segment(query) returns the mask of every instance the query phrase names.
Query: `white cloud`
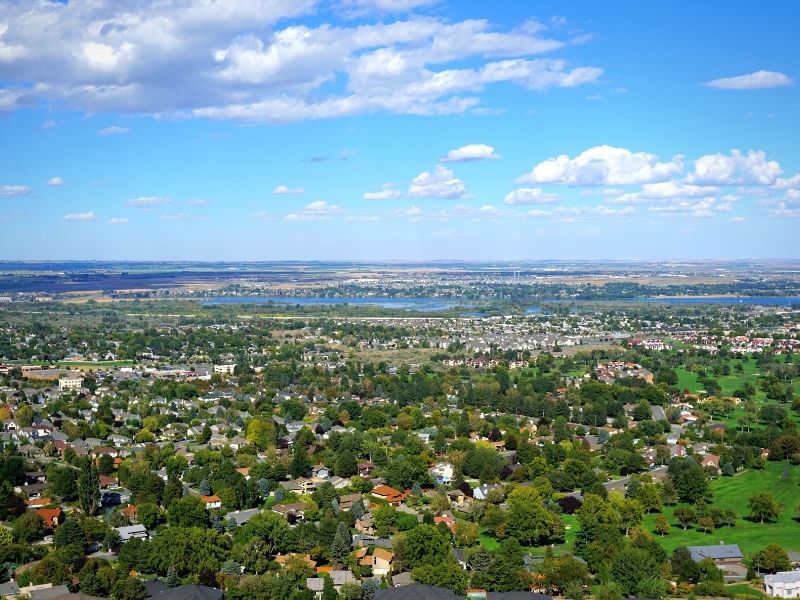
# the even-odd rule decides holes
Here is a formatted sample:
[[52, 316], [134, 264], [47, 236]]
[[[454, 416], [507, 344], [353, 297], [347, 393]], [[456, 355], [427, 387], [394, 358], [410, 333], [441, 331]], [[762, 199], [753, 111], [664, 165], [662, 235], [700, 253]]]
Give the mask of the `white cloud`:
[[308, 204], [300, 211], [288, 214], [283, 218], [288, 221], [312, 221], [329, 220], [335, 216], [340, 215], [343, 211], [341, 207], [335, 204], [331, 204], [322, 200], [318, 200]]
[[420, 218], [423, 214], [423, 210], [419, 207], [415, 205], [405, 208], [400, 208], [395, 210], [394, 214], [399, 217], [404, 217], [416, 219]]
[[552, 213], [549, 211], [538, 209], [533, 209], [528, 211], [523, 215], [532, 218], [540, 218], [549, 216]]
[[569, 207], [563, 206], [556, 207], [551, 214], [563, 220], [571, 221], [581, 219], [587, 219], [622, 216], [627, 216], [635, 213], [635, 209], [631, 206], [626, 206], [621, 208], [609, 207], [602, 204], [597, 206], [573, 206]]
[[659, 162], [657, 155], [643, 152], [632, 152], [627, 149], [604, 145], [590, 148], [574, 158], [564, 155], [549, 159], [534, 166], [531, 172], [517, 179], [517, 183], [558, 183], [576, 186], [599, 185], [627, 185], [666, 181], [683, 171], [683, 156], [676, 156], [667, 162]]
[[155, 196], [147, 196], [143, 197], [139, 197], [130, 199], [126, 201], [127, 206], [146, 209], [150, 209], [155, 207], [164, 206], [171, 204], [172, 200], [168, 198]]
[[197, 217], [193, 215], [186, 213], [180, 212], [182, 213], [168, 214], [163, 214], [159, 216], [159, 219], [163, 221], [178, 222], [185, 222], [201, 220], [207, 220], [203, 217]]
[[415, 198], [428, 198], [451, 199], [463, 198], [467, 193], [464, 183], [453, 174], [452, 170], [438, 164], [433, 172], [423, 172], [412, 180], [409, 188], [408, 195]]
[[108, 223], [112, 225], [117, 225], [126, 224], [130, 221], [126, 218], [116, 217], [111, 217], [108, 221]]
[[377, 222], [381, 220], [380, 216], [372, 215], [364, 215], [362, 216], [353, 216], [345, 217], [345, 222], [363, 222], [367, 223], [372, 222]]
[[31, 190], [29, 186], [25, 185], [0, 185], [0, 197], [11, 197], [24, 196], [30, 194]]
[[513, 205], [518, 204], [539, 204], [552, 203], [558, 201], [558, 195], [544, 192], [541, 188], [520, 188], [511, 192], [506, 195], [504, 200], [505, 204]]
[[113, 126], [109, 126], [98, 131], [98, 135], [104, 136], [119, 135], [128, 134], [132, 130], [126, 127]]
[[730, 155], [716, 154], [702, 156], [694, 162], [694, 171], [686, 177], [689, 183], [704, 185], [748, 185], [765, 186], [775, 184], [782, 170], [778, 162], [773, 160], [767, 160], [765, 151], [748, 151], [746, 155], [742, 154], [738, 149], [733, 149]]
[[735, 216], [731, 218], [731, 221], [736, 223], [745, 222], [746, 220], [746, 218], [741, 216]]
[[498, 218], [504, 215], [503, 214], [502, 211], [492, 205], [482, 205], [478, 210], [479, 216], [486, 218]]
[[264, 220], [272, 218], [272, 214], [268, 211], [258, 211], [251, 214], [252, 217], [255, 218]]
[[380, 191], [367, 192], [362, 196], [366, 200], [395, 200], [402, 197], [402, 191], [395, 189], [395, 188], [393, 183], [387, 182], [382, 185]]
[[760, 70], [752, 73], [733, 77], [715, 79], [703, 84], [707, 86], [718, 89], [737, 90], [748, 90], [784, 87], [792, 84], [792, 78], [782, 73], [778, 72], [764, 70]]
[[[674, 199], [669, 202], [653, 204], [649, 208], [650, 211], [662, 214], [673, 215], [697, 217], [711, 217], [715, 212], [720, 210], [715, 198], [711, 197], [706, 198], [692, 199]], [[724, 208], [721, 210], [729, 210], [729, 208]]]
[[200, 198], [193, 198], [186, 201], [186, 204], [190, 206], [204, 206], [209, 204], [208, 200]]
[[93, 221], [95, 218], [95, 213], [92, 211], [87, 211], [89, 212], [77, 213], [65, 214], [63, 218], [66, 221], [76, 222]]
[[301, 195], [305, 192], [303, 188], [292, 188], [288, 186], [284, 185], [278, 185], [272, 192], [272, 194], [277, 195]]
[[47, 185], [52, 186], [61, 186], [65, 183], [64, 182], [63, 178], [59, 176], [55, 176], [51, 178], [47, 181]]
[[615, 197], [610, 197], [607, 201], [613, 204], [630, 204], [647, 203], [678, 198], [703, 198], [713, 196], [719, 192], [719, 188], [712, 186], [705, 186], [686, 184], [679, 181], [667, 181], [658, 183], [644, 184], [639, 192], [620, 193]]
[[438, 159], [442, 162], [457, 162], [481, 160], [495, 160], [501, 158], [495, 151], [494, 147], [484, 144], [469, 144], [450, 151]]
[[[603, 70], [595, 66], [573, 65], [560, 58], [530, 59], [543, 54], [557, 52], [575, 43], [568, 32], [549, 31], [533, 20], [500, 30], [484, 19], [453, 21], [413, 13], [435, 0], [347, 0], [338, 10], [363, 15], [355, 24], [332, 25], [323, 10], [331, 5], [317, 0], [228, 0], [224, 1], [148, 0], [129, 2], [96, 0], [88, 1], [3, 3], [0, 14], [4, 29], [0, 41], [0, 60], [5, 81], [27, 81], [26, 87], [0, 89], [0, 110], [12, 110], [38, 103], [95, 113], [195, 116], [263, 122], [281, 122], [377, 112], [420, 114], [461, 113], [480, 105], [479, 93], [488, 86], [505, 82], [536, 90], [595, 83]], [[112, 127], [106, 133], [122, 133], [125, 128]], [[401, 16], [384, 17], [388, 11]]]
[[353, 17], [360, 16], [373, 12], [390, 13], [406, 12], [431, 6], [440, 3], [442, 0], [340, 0], [339, 5], [340, 10], [347, 16]]

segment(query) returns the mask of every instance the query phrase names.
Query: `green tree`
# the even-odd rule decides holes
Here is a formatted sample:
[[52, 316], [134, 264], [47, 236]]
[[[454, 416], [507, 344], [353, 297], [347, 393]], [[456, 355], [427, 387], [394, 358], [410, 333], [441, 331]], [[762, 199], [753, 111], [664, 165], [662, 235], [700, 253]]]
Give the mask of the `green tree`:
[[42, 518], [34, 511], [28, 511], [18, 518], [14, 525], [13, 536], [16, 541], [28, 543], [43, 539], [45, 528], [45, 524]]
[[659, 535], [664, 536], [669, 534], [671, 528], [669, 523], [666, 517], [662, 513], [656, 517], [655, 524], [655, 530]]
[[352, 540], [347, 526], [343, 522], [339, 522], [332, 542], [330, 548], [330, 556], [337, 564], [344, 564], [346, 559], [352, 548]]
[[469, 578], [467, 574], [456, 561], [452, 556], [448, 556], [444, 561], [438, 564], [425, 564], [419, 565], [411, 571], [412, 578], [418, 583], [448, 588], [453, 591], [456, 595], [463, 597], [466, 593]]
[[540, 495], [533, 487], [516, 487], [508, 497], [509, 509], [505, 521], [505, 530], [508, 535], [515, 538], [520, 542], [531, 545], [538, 544], [563, 537], [564, 528], [563, 523], [557, 515], [545, 508]]
[[187, 496], [173, 501], [168, 510], [167, 519], [170, 526], [177, 527], [207, 527], [210, 523], [208, 512], [203, 502], [198, 498], [191, 496]]
[[680, 507], [675, 509], [673, 513], [675, 517], [679, 522], [685, 531], [688, 527], [688, 526], [697, 520], [697, 516], [696, 512], [692, 509], [687, 507]]
[[435, 526], [422, 524], [402, 534], [395, 539], [395, 557], [407, 568], [412, 570], [418, 566], [427, 564], [436, 565], [442, 562], [450, 553], [450, 537]]
[[675, 548], [670, 559], [671, 568], [673, 575], [678, 581], [696, 583], [700, 578], [700, 569], [698, 565], [692, 557], [690, 552], [686, 546], [680, 546]]
[[672, 460], [668, 468], [668, 473], [681, 501], [689, 503], [696, 503], [701, 500], [707, 500], [710, 496], [710, 491], [706, 472], [691, 458], [678, 458]]
[[62, 500], [67, 502], [77, 500], [78, 494], [77, 482], [79, 471], [72, 467], [51, 465], [47, 470], [47, 479], [49, 488], [51, 492]]
[[53, 545], [57, 548], [73, 545], [80, 547], [82, 552], [87, 541], [85, 533], [76, 519], [69, 518], [55, 530], [53, 537]]
[[81, 470], [77, 480], [77, 485], [79, 501], [81, 508], [86, 515], [92, 516], [96, 511], [100, 503], [100, 490], [99, 473], [92, 460], [89, 465]]
[[335, 589], [333, 581], [329, 574], [325, 573], [323, 576], [323, 581], [322, 600], [337, 600], [337, 593]]
[[293, 457], [289, 467], [289, 472], [293, 478], [304, 476], [311, 468], [311, 465], [306, 448], [302, 444], [295, 443], [293, 453]]
[[335, 465], [335, 474], [340, 477], [347, 478], [358, 474], [358, 462], [355, 453], [349, 449], [346, 448], [340, 452]]
[[780, 571], [787, 571], [791, 570], [791, 563], [785, 550], [780, 546], [776, 544], [771, 544], [754, 554], [752, 561], [752, 567], [758, 572], [774, 573]]
[[766, 521], [776, 521], [780, 513], [781, 506], [771, 492], [763, 491], [750, 496], [748, 500], [748, 506], [750, 510], [747, 518], [754, 521], [758, 521], [763, 524]]
[[137, 520], [149, 530], [154, 530], [163, 520], [164, 515], [161, 507], [153, 503], [142, 503], [137, 506]]
[[134, 577], [129, 577], [121, 579], [114, 585], [112, 595], [115, 600], [146, 600], [150, 597], [143, 583], [138, 579]]
[[628, 595], [636, 594], [639, 583], [656, 572], [659, 566], [652, 555], [643, 549], [632, 547], [626, 547], [614, 560], [612, 566], [612, 574], [613, 580], [620, 585], [623, 594]]

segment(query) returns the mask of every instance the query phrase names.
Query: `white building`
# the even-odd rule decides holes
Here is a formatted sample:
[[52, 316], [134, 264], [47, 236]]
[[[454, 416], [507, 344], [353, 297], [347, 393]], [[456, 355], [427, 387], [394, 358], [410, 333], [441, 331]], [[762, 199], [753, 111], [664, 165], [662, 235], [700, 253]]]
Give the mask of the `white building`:
[[765, 575], [764, 580], [764, 587], [766, 594], [772, 597], [789, 598], [800, 598], [800, 570], [780, 572], [770, 575]]
[[213, 369], [214, 373], [221, 374], [229, 375], [233, 375], [236, 367], [235, 362], [230, 364], [226, 364], [214, 365]]
[[83, 381], [84, 381], [82, 377], [63, 377], [59, 379], [59, 390], [80, 390], [83, 385]]

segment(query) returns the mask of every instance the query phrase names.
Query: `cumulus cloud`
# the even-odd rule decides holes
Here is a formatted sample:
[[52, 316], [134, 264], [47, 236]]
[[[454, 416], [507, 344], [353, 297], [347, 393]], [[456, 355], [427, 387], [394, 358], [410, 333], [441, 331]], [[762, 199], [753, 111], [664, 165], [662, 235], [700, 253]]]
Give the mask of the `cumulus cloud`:
[[720, 154], [706, 155], [697, 159], [694, 164], [694, 171], [688, 175], [687, 179], [689, 183], [704, 185], [746, 185], [765, 186], [775, 184], [782, 173], [782, 169], [777, 161], [767, 160], [765, 151], [755, 151], [751, 150], [743, 155], [739, 149], [733, 149], [729, 155]]
[[308, 204], [300, 211], [287, 214], [284, 219], [288, 221], [312, 221], [329, 220], [335, 216], [341, 215], [343, 211], [340, 206], [322, 200], [318, 200]]
[[112, 126], [108, 126], [110, 127], [103, 128], [98, 131], [98, 135], [104, 136], [121, 135], [130, 133], [132, 130], [126, 127]]
[[272, 194], [277, 195], [301, 195], [304, 193], [304, 189], [300, 187], [292, 188], [288, 186], [284, 185], [279, 185], [273, 189]]
[[604, 145], [590, 148], [573, 158], [563, 154], [535, 165], [531, 172], [517, 179], [517, 183], [556, 183], [577, 186], [612, 185], [627, 185], [666, 181], [679, 174], [683, 169], [684, 162], [682, 156], [676, 156], [666, 162], [660, 162], [656, 155], [643, 152], [633, 152], [627, 149]]
[[394, 200], [402, 197], [402, 191], [395, 189], [394, 183], [387, 182], [382, 185], [380, 191], [367, 192], [362, 196], [366, 200]]
[[207, 220], [203, 217], [198, 217], [187, 213], [181, 212], [182, 213], [166, 214], [159, 215], [159, 219], [163, 221], [178, 222], [184, 222], [202, 220]]
[[409, 218], [416, 219], [420, 218], [423, 214], [423, 210], [419, 207], [415, 205], [411, 205], [413, 206], [402, 208], [396, 209], [393, 214], [396, 216]]
[[637, 192], [625, 193], [620, 192], [615, 196], [608, 198], [608, 202], [614, 204], [633, 204], [674, 199], [681, 199], [700, 198], [713, 196], [719, 192], [719, 187], [687, 184], [679, 181], [668, 181], [656, 183], [641, 185], [641, 190]]
[[[0, 41], [4, 80], [30, 83], [0, 89], [0, 110], [12, 110], [38, 102], [89, 112], [191, 116], [259, 122], [282, 122], [378, 112], [427, 115], [461, 113], [478, 107], [482, 89], [502, 82], [537, 90], [595, 83], [603, 71], [598, 66], [574, 65], [559, 57], [534, 58], [566, 49], [573, 41], [532, 21], [501, 29], [482, 19], [452, 21], [413, 13], [434, 0], [350, 0], [339, 6], [367, 14], [355, 24], [328, 24], [317, 0], [234, 0], [188, 3], [183, 0], [144, 0], [134, 3], [109, 0], [6, 3], [0, 9], [4, 29]], [[108, 127], [100, 133], [128, 133], [124, 127]], [[400, 15], [386, 19], [386, 11]]]
[[441, 162], [460, 162], [482, 160], [495, 160], [500, 158], [500, 155], [496, 153], [494, 147], [486, 144], [469, 144], [450, 151], [446, 154], [439, 158]]
[[87, 212], [79, 213], [64, 214], [63, 220], [72, 222], [91, 221], [95, 220], [95, 214], [92, 210]]
[[733, 77], [715, 79], [705, 83], [706, 86], [718, 89], [735, 90], [748, 90], [774, 88], [788, 86], [792, 84], [792, 78], [782, 73], [778, 72], [764, 70], [760, 70], [752, 73]]
[[165, 206], [171, 204], [172, 200], [168, 198], [156, 196], [144, 196], [127, 200], [126, 203], [128, 206], [145, 209], [150, 209], [156, 207]]
[[118, 217], [111, 217], [108, 221], [108, 223], [112, 225], [117, 225], [126, 224], [130, 221], [126, 218]]
[[505, 204], [513, 205], [518, 204], [543, 204], [556, 202], [559, 197], [555, 194], [545, 192], [540, 188], [521, 188], [511, 192], [506, 195], [504, 200]]
[[433, 172], [423, 172], [412, 180], [409, 188], [408, 195], [415, 198], [428, 198], [451, 199], [463, 198], [467, 193], [466, 188], [463, 181], [454, 176], [453, 171], [441, 165], [437, 165]]
[[0, 185], [0, 197], [11, 197], [24, 196], [30, 194], [31, 190], [29, 186], [25, 185]]
[[52, 186], [61, 186], [65, 183], [64, 182], [63, 178], [59, 176], [55, 176], [51, 178], [47, 181], [47, 185]]

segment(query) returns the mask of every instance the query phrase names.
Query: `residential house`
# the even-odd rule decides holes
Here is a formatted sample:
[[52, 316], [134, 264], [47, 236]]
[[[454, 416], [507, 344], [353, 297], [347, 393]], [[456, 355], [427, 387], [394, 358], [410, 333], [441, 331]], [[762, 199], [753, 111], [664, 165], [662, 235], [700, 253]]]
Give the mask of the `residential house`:
[[787, 598], [800, 598], [800, 571], [796, 570], [794, 571], [786, 571], [764, 576], [764, 589], [766, 594], [772, 597]]
[[381, 484], [374, 487], [371, 493], [373, 497], [384, 500], [390, 505], [396, 507], [400, 505], [408, 496], [408, 492], [401, 492], [389, 486]]
[[115, 528], [120, 536], [120, 541], [123, 543], [131, 539], [135, 538], [147, 540], [150, 537], [144, 525], [138, 524], [133, 525], [125, 526]]
[[243, 525], [261, 512], [259, 508], [251, 508], [253, 509], [239, 510], [230, 512], [225, 515], [224, 520], [225, 524], [234, 523], [237, 527]]
[[[350, 570], [329, 570], [326, 574], [331, 578], [334, 588], [338, 594], [342, 586], [346, 583], [361, 585]], [[314, 592], [317, 599], [321, 600], [324, 583], [324, 577], [311, 577], [306, 579], [306, 585], [308, 589]]]
[[40, 508], [35, 511], [43, 520], [47, 529], [54, 529], [60, 525], [63, 521], [64, 516], [61, 508]]
[[205, 505], [206, 509], [216, 509], [221, 508], [222, 504], [222, 500], [219, 496], [215, 495], [206, 496], [201, 494], [200, 499]]
[[454, 474], [454, 468], [452, 464], [448, 462], [439, 462], [429, 469], [431, 475], [437, 485], [449, 485], [452, 481]]
[[364, 555], [360, 557], [359, 564], [362, 566], [367, 566], [372, 568], [373, 575], [378, 576], [387, 575], [391, 570], [394, 558], [394, 554], [390, 551], [383, 548], [375, 548], [373, 554], [369, 555], [366, 548], [362, 548], [358, 553]]

